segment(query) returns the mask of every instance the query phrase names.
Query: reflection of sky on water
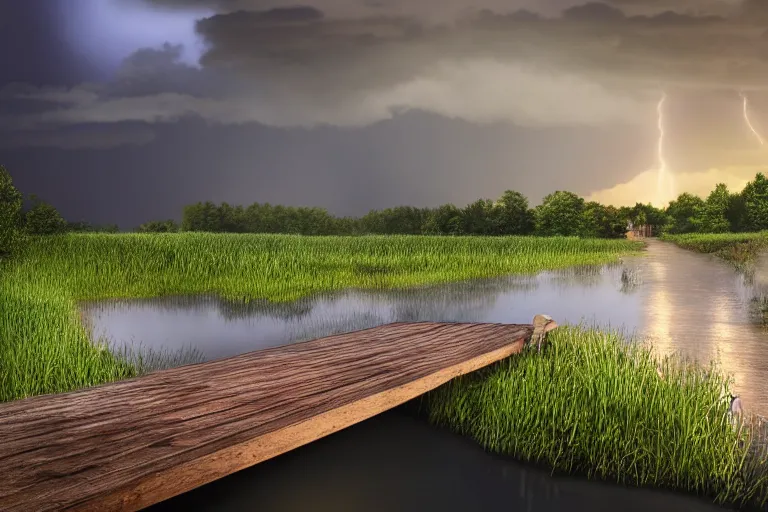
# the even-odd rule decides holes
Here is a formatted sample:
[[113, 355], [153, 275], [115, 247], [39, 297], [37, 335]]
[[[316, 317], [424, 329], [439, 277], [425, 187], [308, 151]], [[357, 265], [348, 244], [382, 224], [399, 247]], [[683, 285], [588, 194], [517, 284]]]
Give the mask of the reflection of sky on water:
[[[734, 375], [737, 389], [748, 406], [768, 416], [768, 385], [760, 389], [760, 384], [768, 372], [768, 332], [750, 317], [754, 295], [766, 292], [758, 280], [736, 274], [728, 265], [709, 256], [692, 253], [667, 244], [652, 242], [645, 257], [629, 258], [623, 264], [600, 268], [581, 267], [531, 276], [518, 276], [392, 291], [351, 291], [306, 299], [288, 304], [272, 304], [260, 300], [249, 304], [231, 304], [212, 297], [185, 297], [124, 301], [111, 301], [83, 306], [89, 318], [93, 321], [96, 335], [105, 334], [116, 343], [137, 343], [174, 352], [192, 345], [207, 359], [215, 359], [262, 348], [399, 321], [429, 321], [529, 323], [535, 314], [547, 312], [560, 322], [585, 323], [618, 328], [650, 338], [659, 353], [679, 352], [703, 361], [718, 357], [724, 370]], [[621, 281], [624, 269], [637, 278], [638, 286], [629, 286]]]
[[231, 304], [212, 297], [178, 297], [144, 300], [110, 301], [84, 306], [85, 311], [93, 323], [96, 335], [105, 335], [119, 343], [139, 342], [149, 347], [175, 350], [191, 345], [201, 350], [206, 358], [215, 359], [266, 347], [393, 322], [406, 321], [485, 322], [529, 323], [536, 313], [547, 312], [559, 320], [572, 322], [605, 320], [601, 312], [609, 310], [615, 301], [623, 301], [624, 307], [614, 309], [608, 320], [615, 325], [631, 323], [633, 314], [640, 306], [639, 298], [621, 292], [620, 267], [600, 269], [572, 269], [559, 272], [416, 288], [396, 291], [370, 291], [352, 290], [337, 294], [320, 296], [287, 304], [271, 304], [261, 301], [245, 304]]

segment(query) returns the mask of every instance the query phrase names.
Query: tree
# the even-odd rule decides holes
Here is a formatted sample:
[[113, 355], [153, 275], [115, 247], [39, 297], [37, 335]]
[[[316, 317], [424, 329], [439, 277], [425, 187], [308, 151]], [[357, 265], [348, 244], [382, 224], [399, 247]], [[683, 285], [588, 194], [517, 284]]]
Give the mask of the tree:
[[182, 230], [187, 231], [219, 232], [221, 228], [219, 209], [214, 203], [207, 201], [208, 202], [194, 204], [185, 206], [183, 211]]
[[50, 235], [64, 233], [67, 227], [67, 223], [65, 220], [53, 206], [40, 200], [37, 196], [31, 194], [32, 207], [28, 210], [24, 216], [24, 225], [27, 233], [34, 235]]
[[746, 206], [743, 192], [729, 194], [728, 203], [728, 207], [726, 213], [726, 217], [729, 223], [729, 230], [733, 232], [741, 232], [746, 230], [748, 226], [748, 222], [746, 216]]
[[701, 217], [705, 202], [700, 197], [687, 193], [682, 193], [674, 200], [669, 203], [667, 210], [667, 216], [669, 220], [667, 228], [669, 233], [678, 234], [695, 232], [699, 230], [702, 224]]
[[431, 235], [460, 235], [462, 232], [462, 212], [459, 208], [452, 204], [444, 204], [429, 212], [423, 228], [423, 233]]
[[524, 235], [529, 234], [533, 231], [534, 225], [533, 211], [529, 207], [528, 199], [518, 191], [506, 190], [496, 204], [495, 208], [498, 212], [497, 218], [500, 224], [497, 233], [507, 235]]
[[22, 199], [22, 194], [14, 187], [11, 176], [4, 167], [0, 164], [0, 256], [6, 256], [14, 251], [17, 247], [21, 239], [20, 225], [21, 221]]
[[493, 233], [494, 227], [494, 223], [492, 218], [494, 206], [492, 201], [488, 199], [480, 199], [464, 207], [462, 211], [462, 230], [464, 234], [481, 235], [489, 235]]
[[768, 229], [768, 179], [761, 173], [757, 173], [754, 180], [748, 183], [742, 192], [744, 198], [745, 220], [746, 220], [745, 227], [751, 231], [756, 231]]
[[701, 213], [701, 221], [699, 227], [699, 231], [704, 232], [715, 233], [728, 232], [730, 225], [727, 216], [730, 200], [730, 195], [727, 186], [720, 182], [711, 193], [706, 200]]
[[582, 234], [584, 230], [583, 212], [585, 205], [585, 200], [572, 192], [564, 191], [557, 191], [546, 196], [541, 203], [535, 210], [535, 219], [536, 233], [541, 236], [552, 236], [556, 235], [567, 236], [577, 236]]
[[627, 220], [631, 221], [635, 226], [650, 225], [654, 233], [660, 232], [666, 224], [668, 220], [665, 210], [660, 208], [656, 208], [649, 203], [643, 204], [638, 202], [633, 207], [619, 209], [622, 213], [626, 212]]
[[651, 226], [654, 233], [658, 233], [662, 232], [668, 220], [665, 210], [661, 208], [656, 208], [649, 203], [643, 206], [647, 224]]
[[225, 202], [218, 206], [218, 216], [219, 218], [217, 231], [224, 232], [244, 232], [246, 231], [244, 210], [242, 206], [236, 206], [234, 207]]
[[583, 212], [583, 231], [581, 234], [586, 237], [615, 238], [623, 237], [626, 230], [626, 220], [623, 218], [618, 209], [612, 206], [606, 206], [596, 202], [589, 202], [585, 204]]

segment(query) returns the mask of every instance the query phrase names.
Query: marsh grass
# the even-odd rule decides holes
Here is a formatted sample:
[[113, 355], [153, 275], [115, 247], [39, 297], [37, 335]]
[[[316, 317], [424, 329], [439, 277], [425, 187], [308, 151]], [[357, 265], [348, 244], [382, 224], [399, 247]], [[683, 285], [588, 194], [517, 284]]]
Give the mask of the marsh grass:
[[622, 254], [639, 249], [643, 244], [623, 240], [517, 237], [432, 237], [410, 236], [325, 237], [233, 234], [167, 233], [159, 234], [77, 234], [32, 238], [17, 258], [1, 263], [0, 279], [0, 402], [40, 394], [66, 391], [134, 376], [159, 366], [161, 359], [187, 356], [168, 354], [128, 354], [99, 349], [93, 342], [78, 313], [78, 302], [118, 298], [147, 298], [160, 296], [214, 294], [226, 299], [245, 302], [264, 300], [283, 302], [347, 288], [400, 288], [509, 274], [523, 274], [575, 266], [616, 262]]
[[733, 264], [739, 269], [748, 271], [758, 255], [768, 247], [768, 231], [748, 233], [725, 233], [666, 235], [660, 236], [662, 240], [669, 241], [682, 248], [697, 252], [715, 255]]
[[[422, 397], [420, 406], [431, 422], [471, 437], [488, 450], [551, 467], [556, 471], [632, 485], [677, 489], [709, 497], [717, 502], [748, 506], [764, 506], [768, 497], [768, 460], [757, 428], [746, 427], [737, 433], [727, 418], [728, 402], [720, 395], [731, 383], [714, 364], [705, 368], [677, 358], [658, 359], [647, 344], [629, 343], [621, 333], [600, 331], [582, 326], [565, 326], [550, 333], [550, 342], [543, 354], [527, 348], [522, 355], [509, 358], [493, 366], [452, 381]], [[664, 378], [657, 374], [659, 366]]]

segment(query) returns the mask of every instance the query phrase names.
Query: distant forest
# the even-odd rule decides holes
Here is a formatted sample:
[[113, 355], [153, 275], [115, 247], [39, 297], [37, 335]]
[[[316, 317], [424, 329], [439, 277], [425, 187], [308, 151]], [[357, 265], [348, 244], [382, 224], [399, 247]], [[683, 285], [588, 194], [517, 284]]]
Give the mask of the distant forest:
[[[145, 233], [188, 231], [241, 233], [277, 233], [311, 235], [405, 234], [416, 235], [507, 235], [570, 236], [614, 238], [624, 237], [629, 221], [636, 225], [651, 225], [654, 233], [739, 232], [768, 229], [768, 180], [761, 172], [739, 192], [730, 192], [725, 184], [718, 184], [706, 199], [684, 192], [663, 209], [639, 203], [632, 207], [615, 207], [587, 201], [572, 192], [556, 191], [546, 196], [540, 205], [532, 208], [524, 195], [515, 191], [507, 190], [496, 200], [480, 199], [463, 207], [447, 204], [434, 208], [403, 206], [371, 211], [361, 217], [335, 217], [321, 207], [296, 207], [256, 203], [246, 206], [202, 202], [184, 206], [181, 224], [172, 219], [147, 222], [134, 230]], [[19, 213], [16, 223], [29, 234], [52, 234], [70, 231], [83, 232], [94, 231], [117, 232], [117, 225], [94, 226], [84, 222], [68, 222], [50, 205], [31, 195], [31, 207]], [[14, 189], [7, 172], [0, 166], [0, 217], [11, 215], [12, 207], [8, 207], [9, 198], [16, 198], [21, 209], [21, 195]], [[17, 196], [7, 191], [9, 186]]]

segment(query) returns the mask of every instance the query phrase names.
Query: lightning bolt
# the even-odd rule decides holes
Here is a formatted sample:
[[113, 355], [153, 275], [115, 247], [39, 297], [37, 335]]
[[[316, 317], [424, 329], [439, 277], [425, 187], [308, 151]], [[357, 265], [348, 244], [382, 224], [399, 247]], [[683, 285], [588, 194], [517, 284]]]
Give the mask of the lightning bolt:
[[664, 119], [664, 112], [663, 108], [667, 97], [664, 91], [657, 105], [657, 124], [658, 130], [657, 157], [658, 163], [657, 188], [658, 202], [661, 207], [666, 200], [667, 196], [671, 198], [672, 194], [670, 178], [667, 163], [664, 154], [664, 142], [665, 138]]
[[659, 176], [667, 172], [667, 164], [664, 155], [664, 139], [665, 135], [664, 124], [663, 107], [666, 100], [666, 93], [663, 93], [662, 96], [657, 105], [657, 125], [659, 134], [658, 139], [658, 145], [657, 154], [659, 169]]
[[742, 92], [739, 93], [743, 100], [743, 116], [746, 123], [749, 128], [761, 145], [764, 145], [764, 140], [752, 124], [749, 118], [748, 111], [748, 99], [746, 95]]

